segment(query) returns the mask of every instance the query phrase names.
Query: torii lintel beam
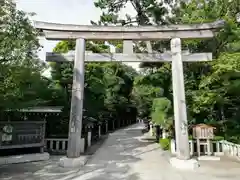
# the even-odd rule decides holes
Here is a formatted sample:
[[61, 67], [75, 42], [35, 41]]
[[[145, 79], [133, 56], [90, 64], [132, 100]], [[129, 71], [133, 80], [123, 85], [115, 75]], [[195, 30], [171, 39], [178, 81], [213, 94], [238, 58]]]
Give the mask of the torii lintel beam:
[[128, 27], [120, 26], [99, 26], [83, 25], [61, 24], [35, 21], [34, 25], [37, 29], [42, 31], [45, 37], [50, 40], [57, 40], [76, 39], [81, 38], [91, 40], [150, 40], [171, 39], [175, 37], [185, 39], [206, 38], [210, 38], [214, 36], [214, 31], [218, 30], [224, 25], [224, 21], [217, 21], [213, 23], [209, 23], [186, 25], [179, 25], [157, 26], [132, 26]]
[[[85, 56], [85, 62], [170, 62], [172, 61], [172, 57], [171, 53], [161, 53], [163, 54], [157, 53], [145, 53], [147, 54], [141, 53], [128, 54], [118, 53], [87, 53], [86, 51]], [[46, 53], [46, 61], [51, 62], [70, 62], [74, 61], [75, 55], [75, 53], [76, 52], [72, 51], [66, 54], [50, 53]], [[182, 56], [183, 61], [186, 62], [207, 61], [211, 61], [212, 59], [212, 53], [195, 53], [191, 54], [183, 53]]]

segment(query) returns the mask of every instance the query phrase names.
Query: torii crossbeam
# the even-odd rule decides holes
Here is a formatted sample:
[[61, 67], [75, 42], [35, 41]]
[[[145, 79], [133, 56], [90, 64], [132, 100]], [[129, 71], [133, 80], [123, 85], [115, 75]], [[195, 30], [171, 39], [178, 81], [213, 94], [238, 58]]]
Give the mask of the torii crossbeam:
[[[172, 78], [174, 102], [174, 115], [177, 153], [177, 158], [172, 158], [170, 162], [175, 166], [180, 163], [181, 169], [183, 166], [190, 168], [195, 167], [197, 162], [190, 159], [187, 115], [185, 97], [185, 93], [182, 61], [207, 61], [212, 59], [211, 53], [184, 54], [181, 50], [181, 39], [211, 38], [214, 36], [214, 32], [221, 28], [224, 24], [224, 21], [217, 21], [219, 22], [193, 25], [183, 25], [163, 26], [159, 27], [153, 26], [124, 27], [114, 26], [87, 26], [39, 22], [35, 22], [35, 27], [40, 30], [41, 30], [46, 39], [53, 40], [59, 40], [76, 39], [76, 51], [61, 55], [53, 53], [47, 53], [47, 61], [74, 61], [73, 89], [72, 91], [71, 112], [69, 126], [69, 139], [67, 157], [69, 157], [62, 160], [62, 166], [73, 166], [79, 164], [80, 149], [82, 122], [83, 97], [84, 85], [84, 61], [101, 62], [111, 61], [134, 62], [172, 62]], [[171, 53], [159, 54], [150, 53], [148, 54], [138, 54], [133, 53], [132, 40], [163, 40], [167, 39], [171, 40]], [[124, 40], [124, 49], [123, 53], [98, 54], [90, 53], [85, 53], [85, 39], [90, 40]]]
[[42, 22], [36, 21], [34, 26], [38, 29], [42, 30], [47, 40], [57, 40], [76, 39], [81, 38], [91, 40], [156, 40], [171, 39], [177, 37], [183, 39], [198, 38], [202, 39], [203, 38], [210, 38], [214, 36], [214, 31], [222, 27], [223, 21], [219, 21], [212, 23], [208, 23], [188, 25], [179, 25], [157, 26], [132, 26], [128, 27], [118, 26], [100, 26], [82, 25], [62, 24]]
[[[153, 54], [147, 53], [135, 53], [131, 54], [121, 53], [92, 53], [86, 52], [85, 55], [85, 62], [172, 62], [172, 53], [161, 53], [163, 54], [157, 53], [151, 53]], [[51, 62], [73, 62], [75, 58], [75, 51], [70, 51], [69, 53], [63, 54], [48, 52], [47, 51], [46, 57], [46, 61]], [[196, 53], [192, 54], [186, 53], [182, 53], [182, 58], [184, 62], [206, 61], [211, 61], [212, 59], [212, 53]]]

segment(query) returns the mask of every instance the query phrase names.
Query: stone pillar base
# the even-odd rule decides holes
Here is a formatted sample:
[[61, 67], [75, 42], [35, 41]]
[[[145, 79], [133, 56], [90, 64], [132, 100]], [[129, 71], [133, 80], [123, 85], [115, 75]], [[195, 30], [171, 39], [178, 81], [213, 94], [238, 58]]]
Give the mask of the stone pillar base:
[[199, 164], [197, 160], [193, 159], [185, 160], [181, 160], [175, 157], [174, 157], [170, 159], [170, 164], [174, 167], [178, 169], [187, 170], [193, 170], [199, 167]]
[[199, 159], [197, 160], [204, 161], [220, 161], [221, 158], [217, 156], [201, 156], [197, 158]]
[[214, 156], [224, 156], [224, 152], [216, 152], [215, 151]]
[[60, 167], [69, 168], [73, 168], [80, 167], [86, 164], [87, 160], [87, 158], [83, 156], [81, 156], [77, 158], [70, 158], [64, 157], [60, 159], [59, 164]]

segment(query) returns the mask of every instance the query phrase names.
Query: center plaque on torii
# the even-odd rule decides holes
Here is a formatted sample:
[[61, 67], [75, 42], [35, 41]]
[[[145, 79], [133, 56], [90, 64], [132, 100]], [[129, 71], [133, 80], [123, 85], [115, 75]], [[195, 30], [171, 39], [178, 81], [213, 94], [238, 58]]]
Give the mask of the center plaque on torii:
[[[53, 61], [57, 62], [72, 61], [74, 62], [74, 68], [70, 119], [69, 126], [69, 136], [67, 156], [60, 160], [60, 165], [66, 167], [72, 167], [82, 164], [80, 155], [82, 120], [82, 116], [84, 89], [84, 62], [108, 62], [112, 61], [125, 62], [172, 62], [172, 79], [174, 106], [174, 115], [177, 153], [177, 158], [171, 158], [170, 163], [177, 168], [191, 169], [199, 165], [196, 160], [190, 159], [187, 115], [185, 99], [185, 93], [183, 71], [183, 66], [182, 62], [189, 62], [208, 61], [212, 60], [212, 53], [183, 53], [181, 49], [181, 39], [202, 39], [214, 37], [214, 32], [221, 28], [225, 23], [222, 21], [211, 23], [184, 25], [154, 26], [133, 26], [129, 27], [115, 26], [100, 26], [80, 25], [60, 24], [35, 21], [35, 27], [40, 30], [47, 40], [63, 40], [76, 39], [76, 50], [65, 54], [47, 53], [46, 61]], [[93, 53], [85, 52], [85, 40], [123, 40], [123, 53]], [[167, 52], [162, 54], [149, 52], [150, 53], [134, 53], [132, 40], [143, 40], [147, 41], [154, 40], [170, 40], [171, 48], [171, 52]]]

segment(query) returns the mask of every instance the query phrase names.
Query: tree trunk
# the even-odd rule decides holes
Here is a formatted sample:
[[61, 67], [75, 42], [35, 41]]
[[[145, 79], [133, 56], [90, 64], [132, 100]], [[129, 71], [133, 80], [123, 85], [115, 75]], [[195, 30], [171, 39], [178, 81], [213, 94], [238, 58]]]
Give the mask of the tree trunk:
[[159, 142], [160, 136], [160, 126], [159, 125], [155, 125], [155, 132], [156, 138], [156, 142]]

